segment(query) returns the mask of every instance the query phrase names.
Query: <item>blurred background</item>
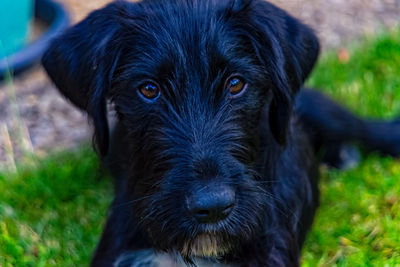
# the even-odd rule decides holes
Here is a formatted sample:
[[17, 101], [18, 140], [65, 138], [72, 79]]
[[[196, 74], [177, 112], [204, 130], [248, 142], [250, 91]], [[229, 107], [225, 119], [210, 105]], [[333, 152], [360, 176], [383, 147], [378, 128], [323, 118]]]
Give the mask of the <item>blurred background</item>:
[[[91, 139], [91, 130], [86, 116], [61, 97], [37, 62], [49, 39], [69, 25], [77, 22], [86, 16], [89, 12], [106, 4], [110, 0], [0, 0], [0, 266], [85, 266], [98, 239], [112, 194], [109, 180], [99, 180], [98, 164], [95, 156], [87, 146]], [[275, 3], [314, 28], [322, 43], [322, 53], [319, 64], [307, 84], [324, 91], [359, 115], [384, 119], [400, 118], [400, 0], [271, 0]], [[400, 266], [400, 160], [378, 155], [363, 155], [360, 165], [352, 169], [340, 172], [321, 168], [323, 174], [321, 187], [323, 198], [314, 229], [307, 242], [303, 255], [303, 266]]]

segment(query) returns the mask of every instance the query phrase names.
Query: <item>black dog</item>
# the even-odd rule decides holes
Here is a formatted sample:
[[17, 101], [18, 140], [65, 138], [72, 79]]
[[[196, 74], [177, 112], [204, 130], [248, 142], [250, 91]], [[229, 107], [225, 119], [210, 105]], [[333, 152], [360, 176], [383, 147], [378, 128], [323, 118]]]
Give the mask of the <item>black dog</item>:
[[[297, 266], [302, 245], [318, 204], [318, 155], [322, 155], [332, 165], [341, 165], [340, 148], [350, 142], [358, 142], [366, 147], [396, 156], [400, 155], [400, 122], [369, 122], [359, 119], [318, 93], [305, 89], [298, 93], [317, 60], [319, 49], [318, 41], [312, 30], [272, 4], [258, 0], [145, 0], [137, 3], [118, 1], [90, 14], [87, 18], [54, 40], [43, 59], [43, 65], [58, 88], [71, 102], [88, 113], [95, 126], [95, 144], [115, 178], [115, 197], [106, 226], [92, 262], [92, 266], [144, 266], [152, 251], [183, 259], [188, 265], [200, 257], [228, 265], [249, 266]], [[107, 115], [107, 101], [115, 108], [118, 119], [110, 143]]]

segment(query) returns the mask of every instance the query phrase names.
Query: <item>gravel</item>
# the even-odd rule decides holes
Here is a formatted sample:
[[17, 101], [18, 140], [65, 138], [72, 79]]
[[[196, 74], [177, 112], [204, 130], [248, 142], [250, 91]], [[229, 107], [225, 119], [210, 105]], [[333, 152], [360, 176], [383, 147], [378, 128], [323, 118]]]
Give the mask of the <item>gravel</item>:
[[[22, 75], [14, 78], [12, 84], [0, 83], [0, 168], [5, 166], [11, 168], [27, 153], [33, 153], [43, 155], [55, 150], [69, 148], [90, 140], [91, 130], [86, 116], [83, 112], [79, 111], [61, 97], [48, 79], [40, 66], [36, 66]], [[394, 0], [276, 0], [275, 3], [314, 28], [320, 39], [323, 49], [340, 49], [348, 44], [365, 36], [376, 34], [383, 29], [396, 27], [400, 20], [400, 1]], [[106, 4], [110, 0], [63, 0], [62, 3], [70, 10], [73, 21], [78, 21], [87, 15], [87, 13]]]

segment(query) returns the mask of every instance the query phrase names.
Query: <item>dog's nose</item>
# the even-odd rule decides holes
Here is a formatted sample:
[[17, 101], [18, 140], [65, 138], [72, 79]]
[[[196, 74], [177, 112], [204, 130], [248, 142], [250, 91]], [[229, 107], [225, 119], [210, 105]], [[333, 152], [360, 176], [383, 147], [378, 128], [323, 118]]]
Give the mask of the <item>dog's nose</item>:
[[196, 218], [198, 222], [205, 223], [211, 223], [219, 221], [225, 219], [229, 215], [233, 208], [235, 203], [235, 193], [233, 189], [227, 186], [217, 185], [211, 185], [199, 188], [193, 192], [191, 194], [187, 199], [187, 206], [192, 215]]

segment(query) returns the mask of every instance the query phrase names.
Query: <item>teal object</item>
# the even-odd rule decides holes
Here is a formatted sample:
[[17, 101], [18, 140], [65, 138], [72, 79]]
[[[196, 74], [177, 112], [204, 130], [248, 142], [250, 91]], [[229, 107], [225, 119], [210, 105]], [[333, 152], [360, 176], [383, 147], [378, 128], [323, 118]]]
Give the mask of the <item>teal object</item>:
[[29, 39], [30, 28], [34, 12], [33, 7], [33, 0], [0, 0], [0, 58], [5, 57], [19, 50], [24, 47], [27, 43]]

